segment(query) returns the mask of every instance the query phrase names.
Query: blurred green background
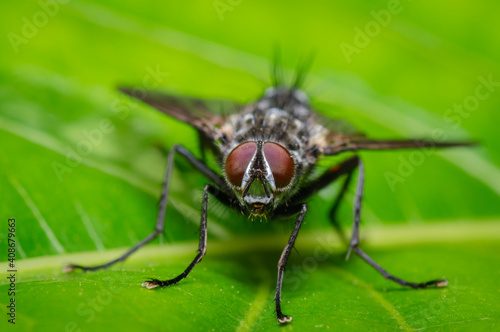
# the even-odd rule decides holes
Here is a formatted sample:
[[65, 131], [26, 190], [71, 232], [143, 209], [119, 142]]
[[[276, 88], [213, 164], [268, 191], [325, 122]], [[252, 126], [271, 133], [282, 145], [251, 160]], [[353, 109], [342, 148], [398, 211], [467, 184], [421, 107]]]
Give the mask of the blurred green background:
[[[284, 311], [295, 318], [285, 329], [335, 328], [340, 329], [466, 330], [498, 328], [499, 248], [500, 143], [497, 126], [500, 121], [500, 26], [497, 2], [369, 1], [206, 1], [33, 1], [1, 2], [0, 43], [0, 162], [1, 260], [7, 262], [7, 218], [16, 217], [18, 314], [14, 328], [3, 316], [1, 325], [20, 330], [106, 330], [111, 328], [161, 330], [265, 330], [277, 328], [272, 307], [277, 261], [294, 223], [253, 223], [211, 200], [208, 255], [185, 282], [166, 290], [148, 291], [137, 286], [148, 277], [173, 277], [189, 263], [196, 247], [202, 189], [206, 181], [182, 161], [176, 162], [164, 237], [119, 266], [98, 273], [61, 275], [62, 263], [97, 263], [115, 256], [153, 231], [166, 151], [177, 142], [198, 153], [194, 130], [146, 106], [134, 103], [117, 92], [117, 86], [125, 85], [205, 98], [225, 98], [244, 103], [259, 97], [270, 82], [269, 70], [275, 44], [281, 48], [283, 66], [291, 73], [300, 59], [313, 50], [316, 54], [305, 87], [318, 111], [333, 118], [345, 119], [372, 138], [432, 138], [437, 131], [449, 139], [480, 141], [480, 147], [437, 151], [361, 152], [367, 171], [361, 235], [371, 256], [395, 275], [416, 281], [448, 276], [451, 286], [444, 290], [400, 291], [356, 257], [345, 263], [344, 248], [338, 239], [327, 242], [333, 250], [324, 262], [314, 257], [316, 248], [333, 234], [327, 214], [339, 184], [327, 188], [314, 198], [290, 263], [283, 291]], [[353, 186], [339, 213], [339, 221], [348, 228], [352, 219]], [[6, 278], [0, 282], [2, 305], [8, 302]], [[344, 157], [322, 159], [320, 169], [339, 161]], [[398, 182], [391, 184], [387, 174], [398, 175]]]

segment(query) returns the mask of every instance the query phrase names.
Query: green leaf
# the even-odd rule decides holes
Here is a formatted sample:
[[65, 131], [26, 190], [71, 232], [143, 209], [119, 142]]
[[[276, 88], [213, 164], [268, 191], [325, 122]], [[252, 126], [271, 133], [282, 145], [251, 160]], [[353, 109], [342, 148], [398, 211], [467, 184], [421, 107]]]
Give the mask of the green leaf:
[[[70, 262], [91, 264], [112, 259], [125, 249], [28, 259], [18, 263], [19, 277], [17, 281], [18, 323], [26, 329], [49, 330], [79, 329], [104, 331], [109, 329], [136, 330], [171, 330], [184, 329], [204, 331], [216, 327], [226, 330], [261, 330], [280, 329], [276, 322], [273, 303], [277, 259], [287, 238], [272, 236], [238, 238], [233, 240], [209, 242], [208, 254], [187, 279], [172, 287], [150, 290], [140, 287], [140, 283], [149, 278], [171, 278], [184, 269], [194, 256], [195, 242], [162, 246], [149, 246], [126, 262], [108, 270], [91, 273], [61, 274], [61, 265]], [[496, 252], [500, 227], [497, 221], [479, 223], [473, 228], [469, 222], [456, 224], [451, 233], [447, 224], [410, 227], [395, 226], [365, 231], [373, 240], [367, 251], [390, 271], [413, 281], [446, 276], [450, 281], [448, 288], [420, 290], [405, 289], [387, 281], [356, 256], [347, 262], [334, 234], [321, 232], [310, 233], [299, 238], [296, 247], [301, 255], [291, 255], [283, 289], [283, 305], [285, 312], [293, 316], [293, 323], [284, 329], [330, 328], [335, 329], [374, 329], [431, 330], [443, 328], [457, 330], [485, 329], [494, 327], [498, 318], [497, 298], [499, 257]], [[0, 291], [7, 293], [8, 281], [1, 281]]]
[[[182, 2], [84, 0], [48, 7], [37, 1], [1, 2], [0, 43], [0, 218], [0, 260], [7, 266], [7, 218], [16, 218], [17, 324], [11, 327], [4, 315], [0, 326], [24, 331], [63, 330], [246, 330], [335, 328], [345, 330], [491, 330], [498, 326], [498, 254], [499, 248], [500, 143], [498, 133], [500, 95], [495, 84], [500, 79], [497, 4], [480, 5], [471, 1], [450, 4], [430, 2], [401, 2], [402, 10], [391, 16], [390, 23], [348, 59], [341, 47], [342, 43], [356, 44], [356, 29], [365, 29], [377, 13], [388, 9], [387, 1], [322, 2], [285, 1], [232, 1], [232, 8], [220, 16], [212, 1]], [[340, 183], [324, 189], [309, 204], [309, 211], [289, 263], [283, 291], [284, 312], [295, 317], [290, 325], [278, 327], [272, 311], [277, 262], [294, 222], [253, 223], [210, 199], [208, 254], [187, 280], [167, 289], [146, 290], [139, 284], [149, 277], [168, 278], [180, 273], [194, 257], [199, 229], [201, 190], [207, 181], [179, 159], [173, 174], [165, 234], [119, 266], [95, 273], [61, 274], [63, 263], [95, 264], [114, 258], [152, 232], [165, 162], [165, 151], [178, 142], [198, 155], [194, 131], [146, 106], [134, 103], [117, 92], [117, 85], [145, 87], [204, 98], [225, 98], [244, 103], [257, 99], [267, 85], [274, 44], [281, 45], [284, 66], [289, 74], [310, 48], [317, 54], [304, 89], [311, 95], [314, 107], [329, 117], [346, 119], [372, 138], [429, 138], [437, 131], [449, 139], [472, 139], [481, 142], [478, 148], [360, 153], [367, 171], [362, 216], [363, 248], [388, 271], [414, 282], [446, 276], [450, 282], [448, 289], [407, 290], [388, 282], [358, 257], [344, 261], [345, 249], [332, 233], [327, 215]], [[352, 222], [353, 187], [339, 210], [339, 222], [348, 228]], [[2, 311], [10, 298], [7, 277], [0, 282]], [[317, 172], [337, 162], [341, 158], [323, 158]], [[478, 91], [490, 93], [471, 109], [470, 103]], [[495, 83], [487, 89], [482, 82], [490, 77]], [[400, 176], [392, 185], [387, 174]]]

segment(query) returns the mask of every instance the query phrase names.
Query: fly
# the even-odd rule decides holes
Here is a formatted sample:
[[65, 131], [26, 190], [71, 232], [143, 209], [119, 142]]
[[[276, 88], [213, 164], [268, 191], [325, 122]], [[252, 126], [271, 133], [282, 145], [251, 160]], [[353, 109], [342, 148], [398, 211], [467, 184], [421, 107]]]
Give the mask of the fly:
[[[166, 114], [193, 127], [198, 131], [202, 145], [210, 148], [217, 157], [222, 173], [218, 174], [181, 145], [176, 145], [169, 151], [155, 229], [152, 233], [119, 257], [105, 264], [93, 266], [69, 265], [64, 270], [68, 272], [77, 269], [92, 271], [108, 267], [123, 260], [163, 232], [166, 208], [169, 192], [169, 183], [175, 156], [180, 155], [212, 183], [204, 186], [201, 213], [199, 249], [196, 256], [189, 266], [177, 277], [167, 280], [150, 279], [141, 284], [148, 289], [173, 285], [186, 278], [196, 264], [202, 260], [206, 251], [207, 231], [208, 198], [211, 194], [222, 203], [242, 213], [252, 219], [272, 220], [278, 217], [295, 218], [295, 226], [278, 262], [277, 286], [275, 296], [275, 311], [278, 322], [289, 323], [293, 317], [283, 314], [281, 306], [281, 289], [286, 264], [308, 209], [305, 200], [340, 177], [345, 176], [344, 184], [332, 207], [333, 216], [348, 186], [353, 174], [357, 169], [358, 177], [354, 203], [353, 230], [347, 257], [353, 252], [357, 254], [386, 278], [402, 285], [414, 288], [444, 287], [448, 284], [444, 278], [421, 283], [408, 282], [390, 274], [364, 252], [359, 246], [359, 225], [363, 192], [364, 166], [359, 156], [354, 155], [335, 165], [319, 176], [312, 178], [312, 170], [320, 158], [341, 154], [349, 151], [368, 150], [386, 150], [431, 147], [447, 147], [472, 145], [466, 142], [438, 142], [422, 140], [370, 140], [361, 135], [342, 133], [329, 126], [333, 121], [324, 119], [310, 107], [308, 95], [299, 88], [303, 77], [300, 72], [290, 87], [278, 82], [266, 90], [262, 97], [253, 103], [241, 105], [225, 101], [207, 101], [122, 88], [122, 92], [146, 103]], [[213, 107], [220, 108], [229, 104], [234, 113], [222, 115], [210, 111]]]

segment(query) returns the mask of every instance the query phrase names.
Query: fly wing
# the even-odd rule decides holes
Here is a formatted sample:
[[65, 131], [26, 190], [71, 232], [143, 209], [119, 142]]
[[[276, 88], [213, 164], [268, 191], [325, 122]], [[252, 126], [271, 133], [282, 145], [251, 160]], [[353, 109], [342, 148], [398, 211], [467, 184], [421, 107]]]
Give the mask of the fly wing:
[[437, 141], [416, 139], [412, 140], [371, 140], [361, 136], [353, 136], [331, 133], [330, 137], [334, 139], [330, 140], [331, 144], [327, 144], [319, 149], [323, 155], [334, 155], [346, 151], [369, 150], [385, 150], [406, 149], [423, 148], [446, 147], [452, 147], [476, 145], [478, 143], [472, 142], [441, 142]]
[[234, 102], [226, 100], [205, 100], [164, 94], [150, 91], [133, 89], [121, 87], [120, 91], [134, 98], [142, 101], [148, 104], [164, 113], [197, 129], [204, 136], [213, 140], [219, 140], [223, 138], [222, 126], [226, 121], [228, 114], [241, 109], [240, 105]]
[[372, 140], [368, 138], [362, 133], [357, 131], [355, 127], [345, 120], [333, 119], [317, 112], [314, 115], [314, 122], [318, 124], [326, 130], [321, 139], [315, 141], [319, 144], [314, 149], [324, 155], [334, 155], [342, 152], [362, 150], [385, 150], [408, 149], [423, 148], [468, 146], [477, 145], [477, 142], [457, 141], [447, 142], [419, 139], [397, 140]]

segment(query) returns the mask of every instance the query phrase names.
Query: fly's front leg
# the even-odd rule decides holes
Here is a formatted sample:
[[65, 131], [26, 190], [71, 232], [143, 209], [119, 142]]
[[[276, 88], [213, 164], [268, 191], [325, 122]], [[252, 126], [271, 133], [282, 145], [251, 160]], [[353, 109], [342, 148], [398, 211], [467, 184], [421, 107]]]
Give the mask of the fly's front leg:
[[207, 221], [208, 199], [209, 190], [213, 192], [214, 188], [209, 185], [206, 185], [203, 192], [202, 211], [200, 225], [200, 238], [199, 243], [198, 252], [196, 256], [189, 266], [179, 275], [175, 278], [162, 281], [157, 279], [153, 279], [143, 282], [141, 286], [151, 289], [158, 287], [169, 286], [177, 283], [181, 280], [187, 277], [196, 264], [201, 261], [206, 252], [207, 236]]
[[353, 251], [373, 267], [387, 279], [394, 281], [404, 286], [409, 286], [416, 289], [419, 288], [426, 288], [432, 285], [438, 287], [445, 287], [448, 283], [446, 279], [431, 280], [431, 281], [420, 283], [409, 282], [391, 275], [370, 257], [359, 248], [359, 226], [362, 200], [364, 183], [364, 166], [360, 159], [359, 161], [358, 167], [359, 171], [358, 180], [354, 204], [354, 216], [352, 236], [349, 249], [346, 257], [346, 261], [349, 257], [352, 250]]
[[106, 268], [118, 262], [126, 260], [128, 257], [140, 248], [154, 239], [161, 233], [163, 232], [165, 220], [165, 214], [167, 205], [170, 179], [174, 163], [175, 154], [178, 153], [182, 156], [196, 169], [216, 184], [220, 186], [225, 184], [224, 180], [202, 162], [194, 157], [190, 152], [180, 145], [174, 145], [170, 151], [167, 160], [160, 201], [155, 230], [149, 235], [127, 251], [121, 256], [104, 264], [92, 266], [86, 266], [74, 264], [66, 265], [63, 269], [64, 272], [70, 272], [76, 269], [80, 269], [84, 271], [93, 271]]
[[282, 323], [286, 323], [292, 321], [292, 317], [283, 314], [281, 308], [281, 291], [283, 278], [285, 267], [287, 263], [288, 258], [293, 247], [305, 215], [307, 211], [307, 205], [302, 203], [300, 214], [297, 220], [296, 224], [287, 244], [285, 247], [283, 252], [278, 263], [278, 267], [277, 288], [274, 300], [276, 305], [276, 313], [278, 322]]

